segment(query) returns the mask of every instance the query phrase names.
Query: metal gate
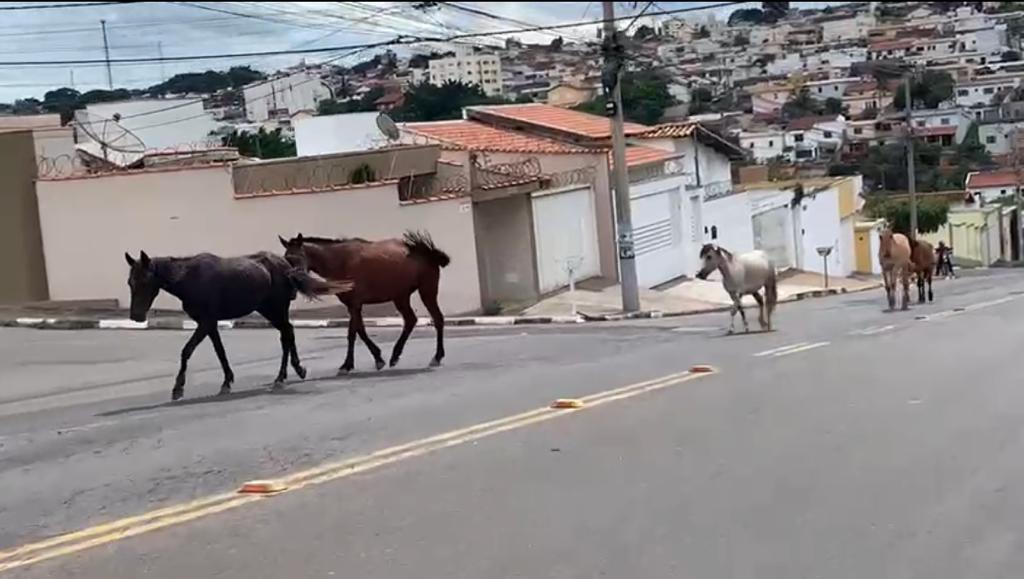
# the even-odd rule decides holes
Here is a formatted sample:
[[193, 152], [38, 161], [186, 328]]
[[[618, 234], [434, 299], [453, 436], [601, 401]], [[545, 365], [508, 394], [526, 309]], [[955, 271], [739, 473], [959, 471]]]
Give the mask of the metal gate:
[[642, 288], [650, 288], [685, 275], [687, 262], [685, 237], [683, 224], [681, 188], [677, 178], [669, 182], [661, 181], [637, 185], [631, 192], [631, 204], [638, 283]]
[[779, 269], [789, 268], [795, 266], [791, 250], [792, 225], [790, 225], [791, 215], [788, 207], [778, 207], [753, 216], [752, 223], [755, 248], [764, 251]]
[[575, 279], [580, 280], [600, 275], [600, 268], [594, 207], [593, 190], [589, 187], [535, 195], [532, 199], [539, 289], [541, 293], [548, 293], [569, 285], [569, 268], [574, 271]]

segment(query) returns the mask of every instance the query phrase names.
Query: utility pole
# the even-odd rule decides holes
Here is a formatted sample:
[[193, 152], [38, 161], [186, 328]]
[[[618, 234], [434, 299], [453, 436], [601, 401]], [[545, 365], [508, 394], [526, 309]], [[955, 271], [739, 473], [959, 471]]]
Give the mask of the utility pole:
[[621, 92], [621, 83], [624, 49], [619, 40], [614, 19], [614, 2], [603, 1], [604, 30], [603, 39], [604, 66], [602, 77], [607, 99], [607, 114], [611, 119], [613, 174], [617, 228], [617, 247], [623, 311], [628, 312], [639, 311], [640, 305], [631, 214], [631, 200], [629, 192], [628, 168], [626, 164], [624, 126]]
[[1014, 234], [1017, 240], [1018, 251], [1017, 256], [1018, 261], [1024, 259], [1024, 197], [1021, 190], [1021, 174], [1020, 129], [1014, 128], [1012, 131], [1014, 164], [1015, 172], [1015, 186], [1014, 190], [1017, 220], [1017, 226]]
[[166, 73], [164, 59], [164, 54], [162, 48], [162, 41], [157, 41], [157, 48], [158, 56], [160, 60], [160, 76], [161, 82], [166, 82], [167, 78]]
[[105, 57], [106, 71], [107, 69], [108, 88], [113, 91], [112, 69], [111, 67], [109, 46], [105, 20], [100, 20], [103, 38]]
[[913, 136], [913, 124], [911, 90], [911, 84], [913, 80], [913, 72], [907, 74], [904, 88], [906, 116], [906, 139], [908, 182], [908, 190], [910, 202], [910, 230], [909, 235], [911, 239], [916, 239], [918, 228], [918, 220], [916, 190], [915, 156]]

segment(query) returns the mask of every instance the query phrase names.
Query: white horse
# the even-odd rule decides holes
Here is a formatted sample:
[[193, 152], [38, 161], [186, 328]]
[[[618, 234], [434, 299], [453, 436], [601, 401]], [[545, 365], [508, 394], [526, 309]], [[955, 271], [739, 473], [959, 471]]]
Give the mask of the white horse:
[[[703, 265], [696, 277], [707, 280], [708, 275], [717, 269], [721, 272], [723, 286], [733, 301], [733, 306], [730, 312], [730, 334], [734, 333], [734, 322], [737, 311], [740, 313], [745, 331], [749, 333], [749, 328], [742, 305], [742, 300], [745, 295], [752, 295], [759, 305], [759, 322], [763, 330], [771, 330], [771, 317], [778, 300], [776, 270], [774, 265], [764, 252], [757, 250], [736, 256], [724, 249], [712, 244], [705, 244], [699, 252]], [[758, 291], [763, 287], [765, 292], [763, 298]]]

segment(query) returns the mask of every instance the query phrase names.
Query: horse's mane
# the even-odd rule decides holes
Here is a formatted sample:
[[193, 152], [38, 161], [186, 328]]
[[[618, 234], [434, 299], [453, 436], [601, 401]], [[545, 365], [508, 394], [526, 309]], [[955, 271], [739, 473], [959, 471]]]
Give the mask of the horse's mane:
[[333, 244], [354, 242], [357, 243], [371, 243], [368, 240], [356, 237], [352, 238], [330, 238], [314, 236], [303, 236], [301, 241], [322, 244]]
[[732, 260], [733, 258], [733, 254], [727, 250], [723, 248], [719, 247], [718, 250], [722, 256], [723, 255], [727, 260]]

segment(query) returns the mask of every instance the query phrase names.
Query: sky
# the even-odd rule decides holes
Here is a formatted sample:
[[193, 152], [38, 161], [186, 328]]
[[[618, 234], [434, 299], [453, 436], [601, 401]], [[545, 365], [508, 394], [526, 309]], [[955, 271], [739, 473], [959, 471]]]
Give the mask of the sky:
[[[515, 29], [533, 25], [593, 21], [601, 18], [601, 2], [457, 2], [453, 4], [488, 12], [507, 21], [484, 18], [445, 5], [419, 12], [408, 2], [148, 2], [96, 5], [80, 2], [78, 6], [47, 9], [12, 10], [4, 8], [26, 6], [29, 2], [0, 2], [0, 103], [27, 97], [41, 98], [46, 91], [68, 85], [80, 91], [107, 87], [106, 67], [92, 64], [13, 66], [17, 63], [44, 61], [103, 60], [104, 54], [101, 20], [106, 22], [111, 59], [205, 55], [358, 45], [389, 40], [400, 34], [440, 37], [458, 33]], [[112, 70], [114, 87], [140, 88], [156, 84], [176, 73], [250, 65], [260, 70], [271, 71], [298, 63], [302, 56], [290, 55], [171, 63], [115, 64]], [[370, 50], [343, 59], [344, 51], [306, 55], [307, 62], [330, 61], [350, 65], [373, 54]], [[568, 41], [596, 36], [596, 23], [558, 32]], [[727, 8], [690, 13], [691, 18], [702, 19], [713, 13], [722, 20], [735, 8], [760, 6], [758, 1]], [[716, 4], [709, 2], [655, 2], [651, 11]], [[617, 15], [636, 14], [649, 3], [645, 2], [616, 2]], [[533, 33], [516, 35], [527, 42], [549, 42], [556, 33]], [[796, 2], [799, 7], [821, 7], [831, 2]], [[439, 46], [423, 45], [425, 51]]]

